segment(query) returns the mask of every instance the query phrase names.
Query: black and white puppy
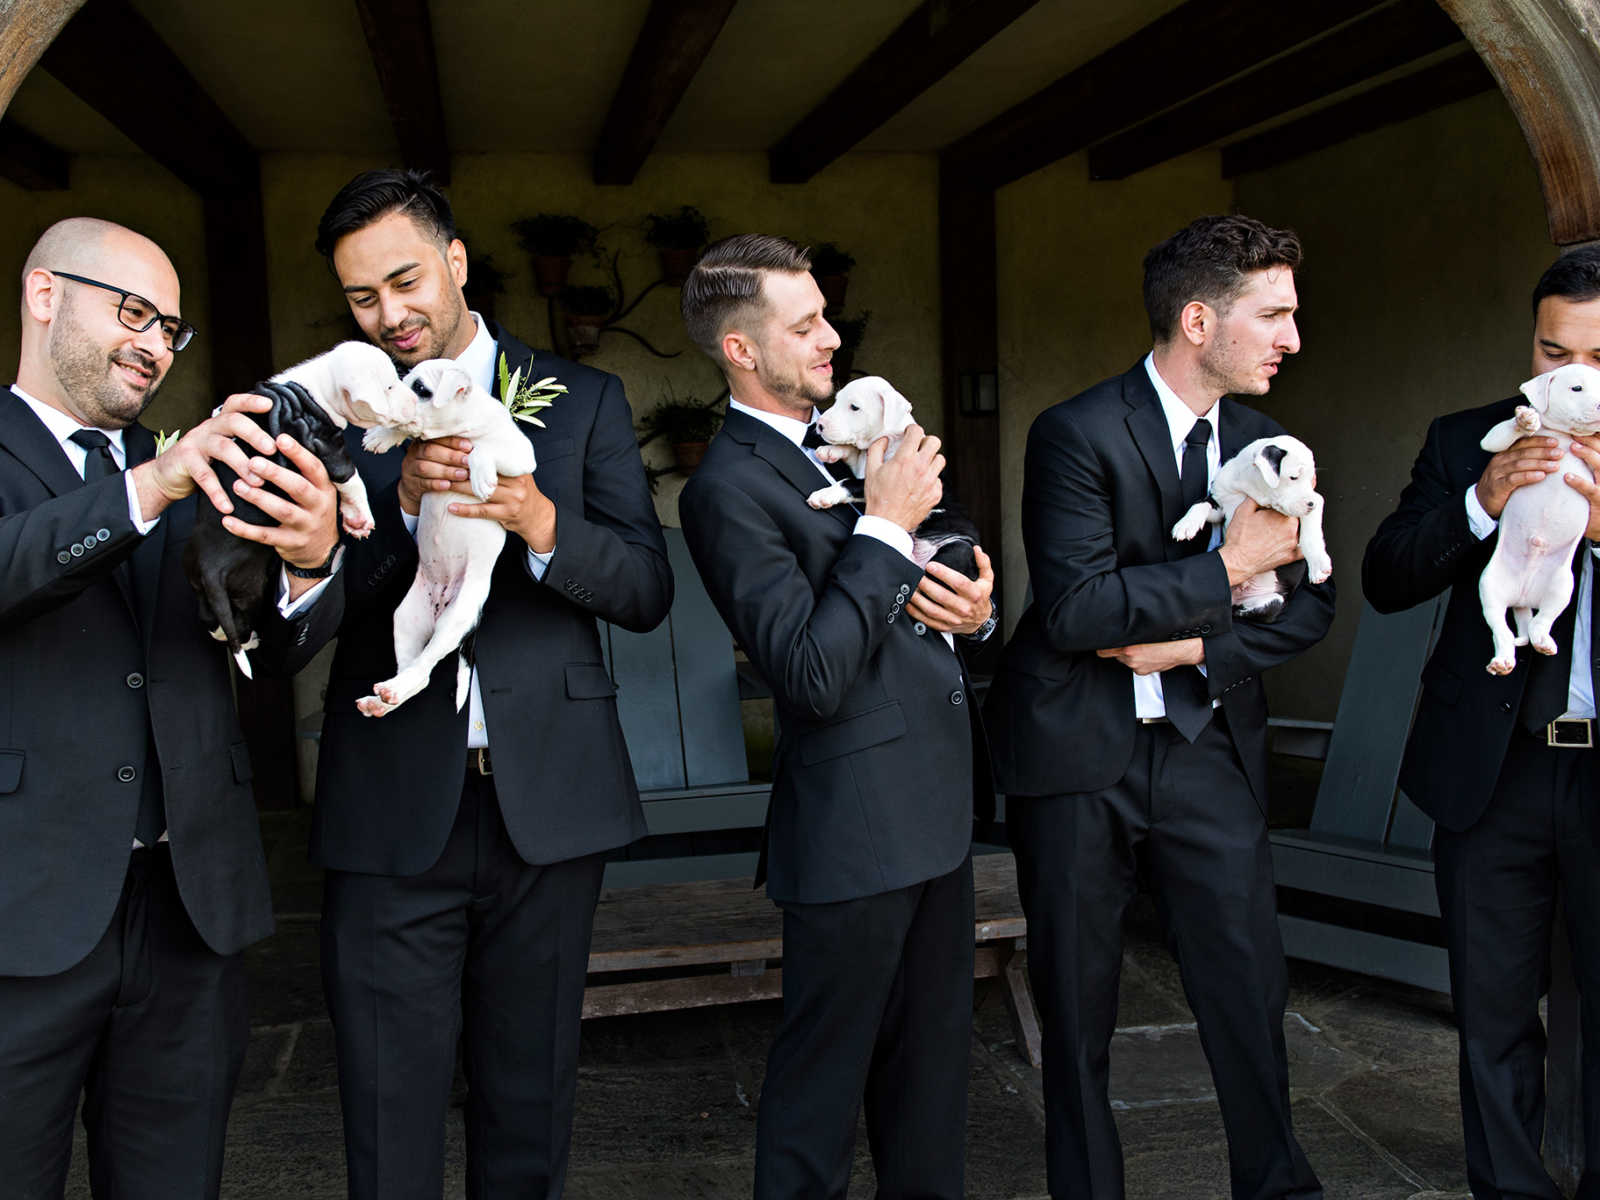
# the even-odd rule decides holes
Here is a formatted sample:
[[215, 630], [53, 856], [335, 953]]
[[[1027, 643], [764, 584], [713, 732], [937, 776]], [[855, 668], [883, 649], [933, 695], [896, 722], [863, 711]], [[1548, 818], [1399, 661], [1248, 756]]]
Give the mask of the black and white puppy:
[[[885, 460], [893, 457], [913, 419], [911, 403], [881, 377], [867, 376], [850, 382], [838, 390], [834, 404], [817, 419], [818, 431], [828, 444], [817, 448], [817, 458], [826, 463], [845, 462], [855, 478], [815, 491], [806, 499], [812, 508], [824, 509], [840, 503], [860, 503], [864, 498], [864, 477], [869, 447], [880, 438], [888, 438]], [[920, 567], [936, 560], [976, 580], [979, 573], [973, 548], [978, 544], [979, 531], [961, 505], [947, 499], [913, 532], [913, 558]]]
[[[350, 423], [365, 428], [410, 418], [415, 412], [415, 396], [403, 386], [389, 357], [372, 345], [351, 340], [249, 389], [273, 401], [270, 411], [249, 414], [269, 435], [288, 434], [321, 461], [340, 494], [341, 527], [352, 537], [366, 538], [374, 526], [364, 485], [347, 450], [342, 430]], [[244, 676], [252, 675], [246, 651], [258, 645], [256, 635], [277, 580], [278, 556], [274, 548], [237, 537], [223, 528], [221, 515], [210, 503], [201, 503], [184, 556], [185, 573], [198, 598], [202, 623], [213, 627], [213, 636], [227, 644]], [[235, 498], [233, 515], [250, 524], [266, 527], [277, 523], [257, 506]], [[212, 463], [222, 487], [232, 496], [237, 475], [219, 459]], [[293, 466], [280, 451], [271, 460], [292, 470]], [[257, 454], [251, 447], [238, 442], [247, 455]]]

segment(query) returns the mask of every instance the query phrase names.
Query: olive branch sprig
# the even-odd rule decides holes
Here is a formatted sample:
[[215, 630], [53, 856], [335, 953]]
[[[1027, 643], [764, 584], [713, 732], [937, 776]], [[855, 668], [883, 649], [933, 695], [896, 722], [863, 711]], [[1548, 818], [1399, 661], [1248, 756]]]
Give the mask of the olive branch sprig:
[[523, 380], [521, 366], [514, 372], [510, 371], [507, 357], [502, 353], [499, 362], [499, 383], [502, 402], [514, 418], [544, 428], [544, 422], [534, 414], [553, 405], [558, 397], [567, 393], [569, 389], [551, 376], [537, 381]]
[[181, 427], [171, 432], [160, 430], [155, 434], [155, 452], [158, 456], [163, 453], [177, 441], [181, 435], [182, 431]]

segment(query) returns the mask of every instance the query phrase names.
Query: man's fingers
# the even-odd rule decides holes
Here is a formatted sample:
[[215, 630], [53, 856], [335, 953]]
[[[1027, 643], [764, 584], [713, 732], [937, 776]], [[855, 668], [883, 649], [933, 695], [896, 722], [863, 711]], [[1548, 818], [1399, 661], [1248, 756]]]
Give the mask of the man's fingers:
[[276, 447], [272, 436], [251, 418], [242, 412], [235, 411], [222, 413], [205, 423], [209, 428], [208, 432], [228, 438], [241, 438], [261, 454], [270, 455], [275, 452]]
[[992, 591], [992, 583], [994, 576], [991, 560], [982, 547], [974, 544], [973, 550], [975, 559], [980, 573], [979, 578], [990, 582]]
[[1592, 501], [1600, 499], [1600, 487], [1593, 482], [1576, 475], [1568, 473], [1563, 477], [1566, 484], [1578, 491]]
[[239, 498], [255, 506], [281, 526], [304, 510], [294, 503], [270, 491], [260, 488], [254, 488], [240, 481], [234, 489]]
[[875, 471], [882, 466], [888, 445], [888, 437], [876, 439], [869, 447], [867, 453], [867, 467]]
[[330, 482], [324, 463], [313, 453], [287, 434], [280, 434], [278, 440], [278, 448], [294, 465], [299, 475], [318, 490]]
[[267, 397], [254, 393], [237, 393], [229, 396], [217, 410], [217, 414], [236, 412], [255, 412], [260, 413], [270, 411], [274, 402]]

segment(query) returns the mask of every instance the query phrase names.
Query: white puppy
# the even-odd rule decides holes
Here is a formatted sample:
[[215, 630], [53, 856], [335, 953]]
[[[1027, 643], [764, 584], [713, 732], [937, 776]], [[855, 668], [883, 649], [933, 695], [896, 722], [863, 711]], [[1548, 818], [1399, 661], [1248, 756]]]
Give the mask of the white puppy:
[[[878, 438], [889, 438], [884, 460], [892, 458], [912, 420], [912, 407], [909, 401], [881, 377], [867, 376], [852, 381], [839, 389], [833, 405], [818, 418], [818, 432], [830, 444], [816, 448], [816, 457], [824, 463], [845, 462], [857, 480], [864, 479], [868, 449]], [[811, 507], [821, 509], [861, 499], [861, 491], [841, 483], [814, 491], [807, 499]]]
[[[1530, 644], [1541, 654], [1555, 654], [1558, 648], [1551, 634], [1552, 625], [1570, 601], [1574, 585], [1571, 563], [1577, 543], [1587, 528], [1591, 508], [1586, 498], [1563, 481], [1567, 473], [1592, 482], [1592, 469], [1570, 450], [1574, 437], [1600, 432], [1600, 370], [1581, 364], [1568, 364], [1528, 380], [1520, 389], [1530, 402], [1486, 433], [1480, 446], [1493, 454], [1508, 449], [1521, 438], [1535, 434], [1554, 437], [1564, 456], [1556, 470], [1539, 482], [1515, 489], [1500, 516], [1497, 544], [1479, 580], [1480, 601], [1494, 640], [1494, 654], [1486, 669], [1495, 675], [1507, 675], [1515, 668], [1515, 647]], [[1518, 631], [1514, 638], [1504, 616], [1508, 606], [1514, 611]]]
[[[1241, 502], [1247, 497], [1258, 505], [1299, 519], [1299, 545], [1311, 583], [1322, 583], [1332, 575], [1332, 563], [1326, 549], [1322, 520], [1325, 500], [1315, 489], [1315, 462], [1309, 447], [1289, 435], [1254, 440], [1218, 469], [1207, 498], [1195, 504], [1175, 525], [1171, 535], [1178, 541], [1190, 540], [1210, 524], [1230, 522]], [[1275, 572], [1264, 572], [1235, 587], [1233, 599], [1236, 610], [1246, 616], [1271, 617], [1281, 609], [1287, 597]]]
[[[456, 516], [447, 509], [460, 493], [426, 492], [421, 501], [417, 539], [419, 562], [416, 578], [393, 616], [397, 674], [356, 703], [365, 716], [382, 716], [423, 690], [437, 662], [457, 649], [477, 625], [490, 590], [492, 574], [507, 534], [497, 521]], [[410, 438], [465, 437], [474, 444], [468, 458], [469, 487], [480, 500], [487, 500], [498, 485], [498, 477], [530, 474], [536, 467], [535, 451], [505, 406], [479, 387], [454, 360], [436, 359], [419, 363], [403, 381], [419, 400], [414, 420], [368, 430], [362, 443], [370, 452], [383, 453]], [[463, 654], [458, 665], [456, 707], [459, 712], [469, 696], [470, 670]]]

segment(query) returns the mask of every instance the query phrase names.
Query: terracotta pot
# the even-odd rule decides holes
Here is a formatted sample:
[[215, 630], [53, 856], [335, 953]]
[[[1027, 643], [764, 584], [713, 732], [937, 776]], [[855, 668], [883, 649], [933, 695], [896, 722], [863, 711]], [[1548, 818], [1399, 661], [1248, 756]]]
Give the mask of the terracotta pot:
[[842, 308], [845, 302], [849, 275], [840, 273], [817, 277], [816, 281], [824, 297], [826, 311], [835, 311]]
[[579, 356], [597, 351], [604, 318], [585, 314], [574, 314], [570, 313], [566, 315], [567, 328], [572, 342], [573, 352]]
[[571, 256], [532, 255], [531, 260], [538, 294], [544, 297], [552, 297], [558, 295], [564, 289], [573, 260]]
[[660, 248], [658, 251], [663, 281], [671, 286], [682, 287], [690, 272], [702, 253], [702, 249]]
[[685, 474], [693, 473], [702, 460], [708, 446], [708, 442], [697, 442], [673, 443], [671, 447], [676, 467]]

